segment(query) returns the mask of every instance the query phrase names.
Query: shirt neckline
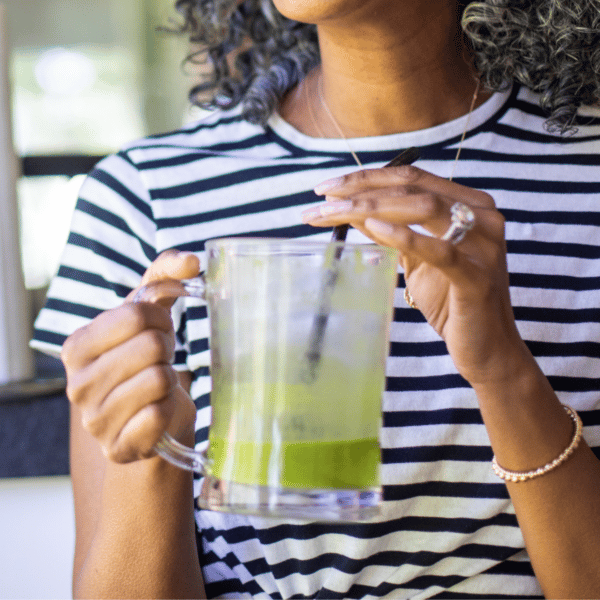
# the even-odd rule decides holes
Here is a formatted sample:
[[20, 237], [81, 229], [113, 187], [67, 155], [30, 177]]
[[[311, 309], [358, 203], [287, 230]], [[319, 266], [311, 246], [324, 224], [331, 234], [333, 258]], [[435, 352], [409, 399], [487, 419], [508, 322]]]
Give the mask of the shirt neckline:
[[[354, 151], [370, 151], [393, 150], [398, 148], [415, 146], [420, 147], [452, 141], [458, 136], [462, 136], [469, 115], [467, 114], [448, 122], [426, 129], [409, 132], [379, 136], [352, 138], [348, 138], [348, 142]], [[300, 147], [304, 150], [313, 150], [321, 152], [348, 152], [348, 146], [344, 140], [339, 138], [314, 138], [302, 133], [282, 118], [276, 111], [268, 120], [268, 126], [280, 137], [295, 146]], [[512, 87], [503, 92], [497, 92], [472, 112], [466, 134], [476, 129], [502, 112], [513, 91]]]

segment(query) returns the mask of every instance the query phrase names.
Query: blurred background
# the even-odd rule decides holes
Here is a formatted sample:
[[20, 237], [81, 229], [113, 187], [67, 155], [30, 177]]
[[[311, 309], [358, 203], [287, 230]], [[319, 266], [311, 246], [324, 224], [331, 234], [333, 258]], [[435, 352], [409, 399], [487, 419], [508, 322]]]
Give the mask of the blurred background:
[[[144, 135], [172, 130], [200, 116], [187, 102], [187, 93], [194, 83], [194, 75], [181, 65], [189, 49], [186, 38], [156, 30], [161, 26], [175, 26], [177, 19], [172, 0], [0, 0], [4, 7], [6, 76], [2, 86], [7, 95], [17, 175], [13, 202], [8, 191], [0, 201], [16, 207], [3, 237], [15, 232], [21, 291], [9, 290], [14, 299], [0, 306], [10, 322], [10, 304], [21, 306], [26, 324], [19, 329], [30, 329], [43, 301], [66, 239], [71, 214], [83, 177], [101, 157]], [[32, 354], [31, 377], [57, 378], [55, 389], [5, 391], [0, 398], [0, 530], [1, 598], [69, 598], [74, 532], [68, 464], [68, 405], [60, 385], [61, 367], [58, 361]]]
[[[164, 132], [178, 127], [195, 114], [188, 107], [187, 94], [193, 80], [181, 64], [187, 52], [187, 43], [184, 37], [156, 31], [161, 26], [169, 26], [177, 16], [170, 0], [3, 0], [7, 10], [9, 37], [12, 53], [11, 65], [14, 142], [18, 154], [25, 158], [25, 177], [20, 178], [18, 191], [22, 226], [21, 233], [25, 282], [28, 289], [43, 289], [54, 272], [57, 254], [65, 241], [65, 214], [70, 213], [82, 176], [71, 177], [71, 173], [58, 174], [58, 162], [31, 159], [61, 155], [86, 155], [93, 158], [119, 149], [123, 144], [148, 134]], [[63, 161], [64, 170], [89, 167], [85, 160]]]

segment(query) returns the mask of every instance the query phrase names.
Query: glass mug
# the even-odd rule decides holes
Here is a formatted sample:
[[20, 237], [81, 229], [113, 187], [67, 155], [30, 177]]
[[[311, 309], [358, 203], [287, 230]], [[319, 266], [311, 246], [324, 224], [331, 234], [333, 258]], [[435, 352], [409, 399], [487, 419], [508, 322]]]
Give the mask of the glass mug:
[[290, 518], [343, 521], [367, 520], [378, 515], [382, 492], [379, 475], [381, 460], [380, 444], [381, 406], [397, 272], [397, 252], [382, 246], [275, 239], [231, 238], [212, 240], [206, 243], [207, 270], [194, 280], [154, 282], [139, 290], [134, 300], [152, 302], [168, 297], [187, 296], [201, 298], [207, 303], [210, 326], [212, 392], [208, 450], [200, 452], [184, 447], [166, 433], [156, 447], [157, 453], [174, 464], [204, 475], [198, 505], [202, 509]]

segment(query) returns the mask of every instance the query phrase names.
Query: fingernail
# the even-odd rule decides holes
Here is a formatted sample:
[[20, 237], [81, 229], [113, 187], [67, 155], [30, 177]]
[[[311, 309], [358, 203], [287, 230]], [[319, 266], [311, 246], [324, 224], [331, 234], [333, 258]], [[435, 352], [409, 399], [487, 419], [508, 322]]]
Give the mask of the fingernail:
[[345, 212], [349, 211], [352, 207], [352, 202], [344, 200], [338, 200], [334, 201], [331, 201], [319, 206], [320, 213], [323, 217]]
[[308, 223], [317, 219], [321, 217], [321, 213], [318, 207], [312, 208], [306, 210], [301, 213], [302, 222]]
[[391, 224], [372, 218], [370, 218], [365, 220], [364, 226], [370, 231], [375, 234], [380, 236], [385, 237], [391, 236], [394, 232], [394, 228]]
[[328, 191], [335, 188], [340, 186], [342, 183], [342, 178], [334, 178], [325, 181], [319, 184], [314, 188], [314, 192], [318, 195], [323, 195]]

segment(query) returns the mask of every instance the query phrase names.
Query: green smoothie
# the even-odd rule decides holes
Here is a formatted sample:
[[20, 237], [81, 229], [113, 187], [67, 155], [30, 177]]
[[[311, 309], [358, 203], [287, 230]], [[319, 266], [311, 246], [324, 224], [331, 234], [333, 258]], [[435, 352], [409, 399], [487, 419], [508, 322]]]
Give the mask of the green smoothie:
[[273, 452], [273, 443], [241, 442], [229, 442], [221, 438], [211, 438], [210, 447], [210, 456], [214, 462], [210, 473], [217, 478], [238, 483], [267, 486], [276, 484], [284, 487], [310, 489], [366, 489], [379, 485], [379, 474], [380, 452], [378, 438], [348, 441], [328, 442], [315, 441], [314, 442], [283, 443], [277, 452]]
[[234, 369], [239, 382], [230, 374], [222, 378], [218, 369], [213, 378], [214, 388], [211, 395], [212, 419], [208, 456], [212, 461], [211, 474], [217, 478], [238, 483], [268, 486], [313, 489], [366, 489], [379, 485], [380, 448], [378, 439], [381, 420], [381, 396], [384, 378], [383, 360], [379, 367], [367, 369], [347, 365], [330, 357], [324, 357], [317, 378], [309, 383], [303, 383], [298, 376], [301, 353], [288, 362], [273, 354], [238, 359]]

